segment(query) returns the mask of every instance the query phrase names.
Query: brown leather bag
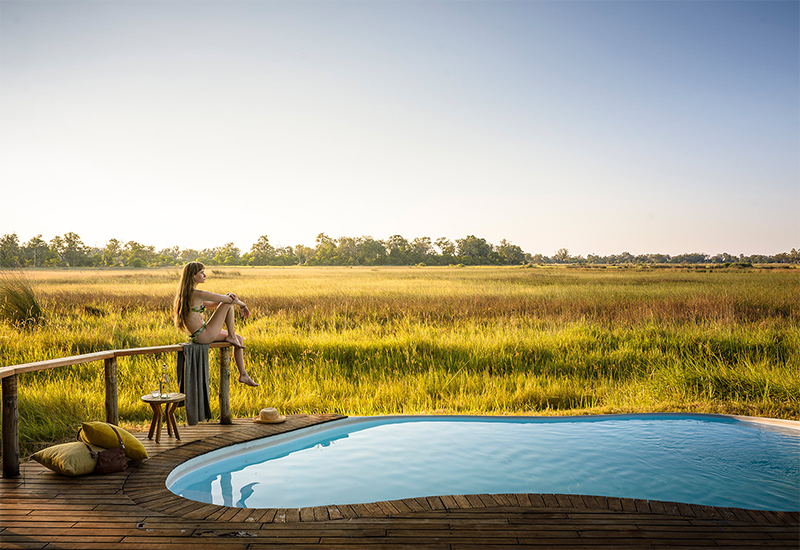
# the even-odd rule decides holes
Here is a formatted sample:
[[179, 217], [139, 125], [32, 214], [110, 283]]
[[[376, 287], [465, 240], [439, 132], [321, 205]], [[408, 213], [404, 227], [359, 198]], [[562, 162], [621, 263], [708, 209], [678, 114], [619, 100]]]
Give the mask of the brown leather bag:
[[91, 454], [92, 458], [97, 458], [97, 463], [95, 469], [95, 473], [101, 474], [118, 472], [126, 469], [128, 465], [127, 458], [124, 452], [124, 444], [119, 434], [115, 428], [111, 426], [117, 436], [120, 446], [115, 448], [98, 452], [92, 451], [88, 444], [80, 438], [80, 428], [78, 434], [78, 440], [84, 443]]

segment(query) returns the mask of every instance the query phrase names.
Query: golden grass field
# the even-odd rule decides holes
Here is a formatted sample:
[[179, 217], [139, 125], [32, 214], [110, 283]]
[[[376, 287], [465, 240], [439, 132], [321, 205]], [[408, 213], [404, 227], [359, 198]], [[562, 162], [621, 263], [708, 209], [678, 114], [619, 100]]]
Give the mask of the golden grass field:
[[[231, 405], [234, 417], [253, 416], [264, 406], [274, 406], [284, 413], [336, 412], [351, 415], [441, 413], [501, 415], [578, 414], [677, 411], [709, 412], [800, 419], [800, 269], [507, 268], [321, 268], [295, 267], [287, 268], [208, 268], [207, 291], [238, 293], [254, 313], [248, 321], [239, 319], [238, 331], [246, 338], [248, 369], [261, 386], [249, 389], [232, 380]], [[4, 366], [111, 349], [163, 345], [187, 341], [172, 323], [169, 311], [180, 271], [176, 269], [41, 269], [20, 272], [34, 288], [47, 321], [29, 330], [0, 322], [0, 358]], [[98, 362], [19, 375], [21, 448], [25, 452], [73, 437], [81, 420], [104, 418], [103, 365]], [[148, 426], [151, 412], [138, 398], [157, 384], [162, 362], [174, 371], [175, 355], [121, 357], [118, 372], [120, 424], [134, 430]], [[216, 351], [212, 351], [212, 396], [217, 384]]]

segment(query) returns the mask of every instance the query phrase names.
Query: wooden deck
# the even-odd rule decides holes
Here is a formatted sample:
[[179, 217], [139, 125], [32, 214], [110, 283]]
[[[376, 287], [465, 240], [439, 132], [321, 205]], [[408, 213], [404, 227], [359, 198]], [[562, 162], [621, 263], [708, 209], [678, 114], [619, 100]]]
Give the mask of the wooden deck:
[[800, 513], [765, 512], [661, 502], [589, 496], [516, 494], [442, 496], [377, 503], [274, 510], [230, 508], [196, 503], [171, 494], [164, 486], [164, 480], [175, 465], [204, 452], [232, 444], [339, 418], [334, 415], [296, 415], [277, 425], [258, 425], [245, 418], [226, 426], [212, 423], [180, 428], [182, 442], [164, 436], [159, 444], [146, 439], [146, 433], [139, 434], [152, 458], [117, 474], [71, 478], [60, 476], [31, 461], [22, 462], [20, 478], [0, 479], [0, 548], [85, 549], [200, 549], [245, 550], [286, 548], [295, 549], [445, 549], [554, 548], [558, 549], [601, 548], [727, 548], [731, 549], [784, 548], [795, 550], [800, 546]]

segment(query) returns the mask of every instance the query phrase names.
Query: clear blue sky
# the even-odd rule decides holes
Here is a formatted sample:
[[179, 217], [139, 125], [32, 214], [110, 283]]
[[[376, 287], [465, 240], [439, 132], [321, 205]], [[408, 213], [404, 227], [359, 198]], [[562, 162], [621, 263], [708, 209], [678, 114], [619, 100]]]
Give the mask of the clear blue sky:
[[0, 1], [0, 178], [3, 200], [0, 234], [16, 232], [23, 242], [40, 233], [47, 240], [72, 230], [87, 244], [102, 246], [111, 238], [161, 247], [206, 248], [233, 242], [245, 252], [263, 234], [276, 246], [314, 245], [316, 235], [344, 236], [460, 238], [472, 233], [495, 244], [505, 238], [528, 252], [549, 255], [562, 246], [574, 254], [721, 252], [774, 254], [800, 246], [800, 3], [796, 1], [143, 1]]

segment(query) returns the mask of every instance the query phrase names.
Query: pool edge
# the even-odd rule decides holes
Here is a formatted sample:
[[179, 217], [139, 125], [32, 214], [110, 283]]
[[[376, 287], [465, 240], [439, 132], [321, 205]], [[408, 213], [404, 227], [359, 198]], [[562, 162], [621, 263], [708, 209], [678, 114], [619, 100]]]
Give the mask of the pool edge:
[[[599, 512], [624, 512], [678, 516], [714, 521], [737, 521], [780, 524], [800, 521], [800, 511], [767, 511], [589, 495], [547, 494], [497, 494], [432, 496], [360, 504], [320, 506], [304, 508], [278, 509], [237, 508], [197, 502], [174, 494], [166, 488], [165, 481], [175, 467], [190, 459], [224, 447], [348, 418], [337, 414], [288, 415], [284, 424], [263, 425], [257, 424], [250, 425], [238, 424], [235, 431], [191, 442], [163, 452], [133, 467], [123, 486], [123, 492], [137, 505], [152, 511], [188, 519], [245, 522], [254, 524], [342, 520], [365, 517], [380, 518], [419, 512], [429, 512], [481, 508], [528, 507], [541, 510], [564, 509], [595, 510]], [[800, 422], [795, 421], [726, 415], [696, 415], [700, 417], [727, 417], [746, 422], [776, 421], [800, 430]], [[653, 415], [697, 414], [691, 413], [640, 413], [635, 416]], [[634, 416], [630, 415], [592, 415], [597, 416]]]

